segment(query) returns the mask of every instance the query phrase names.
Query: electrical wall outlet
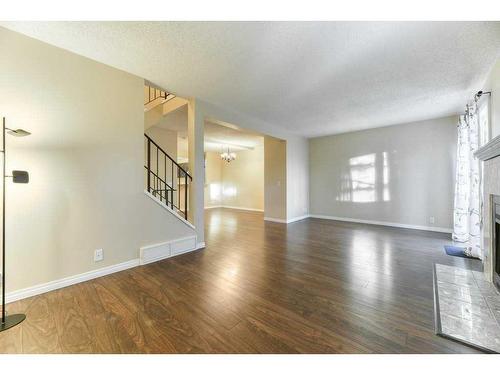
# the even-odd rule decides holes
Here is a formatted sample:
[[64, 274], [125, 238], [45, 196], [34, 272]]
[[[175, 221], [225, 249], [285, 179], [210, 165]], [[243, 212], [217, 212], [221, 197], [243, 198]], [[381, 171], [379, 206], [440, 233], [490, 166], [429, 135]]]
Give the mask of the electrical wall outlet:
[[94, 253], [94, 262], [102, 261], [103, 259], [104, 254], [103, 253], [103, 249], [96, 249]]
[[430, 218], [429, 216], [429, 222], [430, 224], [434, 224], [435, 222], [435, 217], [431, 216]]

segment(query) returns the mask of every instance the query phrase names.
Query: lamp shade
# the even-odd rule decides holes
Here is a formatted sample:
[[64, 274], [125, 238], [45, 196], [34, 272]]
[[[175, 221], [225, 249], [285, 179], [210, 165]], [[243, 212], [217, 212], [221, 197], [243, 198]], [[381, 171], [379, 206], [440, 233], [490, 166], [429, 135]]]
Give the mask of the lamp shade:
[[16, 183], [29, 183], [29, 174], [27, 171], [13, 170], [12, 173], [13, 182]]
[[31, 133], [23, 129], [9, 129], [7, 133], [10, 135], [12, 135], [18, 137], [22, 137], [31, 135]]

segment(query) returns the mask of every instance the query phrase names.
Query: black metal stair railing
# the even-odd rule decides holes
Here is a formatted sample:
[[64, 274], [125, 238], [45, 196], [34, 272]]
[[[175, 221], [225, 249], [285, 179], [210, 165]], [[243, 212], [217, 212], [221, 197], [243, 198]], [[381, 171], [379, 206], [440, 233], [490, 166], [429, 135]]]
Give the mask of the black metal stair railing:
[[174, 160], [155, 142], [145, 133], [145, 174], [147, 191], [173, 210], [181, 215], [187, 220], [189, 207], [188, 196], [189, 188], [192, 178], [187, 171]]
[[148, 96], [147, 98], [145, 97], [144, 105], [147, 105], [159, 99], [163, 99], [162, 103], [163, 102], [169, 101], [175, 97], [175, 95], [166, 91], [149, 86], [147, 86], [148, 88]]

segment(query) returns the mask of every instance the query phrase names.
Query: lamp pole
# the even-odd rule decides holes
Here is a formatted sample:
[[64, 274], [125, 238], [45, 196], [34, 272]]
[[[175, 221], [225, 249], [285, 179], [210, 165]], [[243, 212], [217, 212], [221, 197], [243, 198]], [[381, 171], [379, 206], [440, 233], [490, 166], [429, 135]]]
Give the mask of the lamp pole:
[[3, 117], [2, 136], [2, 147], [3, 157], [2, 164], [3, 162], [2, 182], [3, 186], [2, 191], [2, 238], [2, 316], [1, 325], [4, 326], [6, 321], [5, 300], [5, 260], [6, 256], [5, 237], [5, 208], [6, 194], [5, 190], [6, 182], [5, 184], [6, 167], [6, 163], [5, 138], [6, 132], [5, 117]]
[[2, 182], [3, 186], [2, 193], [2, 314], [0, 326], [0, 332], [8, 329], [22, 322], [27, 317], [23, 314], [14, 314], [7, 317], [6, 310], [5, 288], [6, 272], [6, 232], [5, 228], [6, 196], [6, 146], [5, 138], [6, 136], [6, 121], [4, 116], [3, 118], [2, 135], [2, 139], [3, 167]]
[[6, 130], [5, 117], [3, 117], [2, 136], [2, 148], [3, 156], [2, 165], [3, 163], [2, 182], [3, 186], [2, 191], [2, 251], [2, 316], [1, 325], [4, 326], [6, 321], [5, 296], [5, 262], [6, 256], [5, 237], [5, 214], [6, 210], [5, 205], [6, 197], [6, 193], [5, 189], [6, 185], [5, 181], [6, 179], [6, 156], [5, 143]]

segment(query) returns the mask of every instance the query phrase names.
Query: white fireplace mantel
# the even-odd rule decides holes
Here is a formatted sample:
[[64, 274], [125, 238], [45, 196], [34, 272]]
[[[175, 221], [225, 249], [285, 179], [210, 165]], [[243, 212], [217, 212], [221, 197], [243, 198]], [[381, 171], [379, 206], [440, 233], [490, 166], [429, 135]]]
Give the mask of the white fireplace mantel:
[[497, 136], [476, 151], [474, 155], [475, 156], [480, 160], [484, 161], [500, 156], [500, 136]]
[[496, 196], [500, 195], [500, 136], [497, 136], [482, 147], [474, 154], [477, 158], [483, 161], [483, 206], [481, 235], [483, 254], [484, 273], [488, 281], [492, 281], [494, 273], [494, 263], [495, 261], [493, 251], [494, 247], [493, 240], [493, 219], [492, 208], [493, 210], [492, 196]]

